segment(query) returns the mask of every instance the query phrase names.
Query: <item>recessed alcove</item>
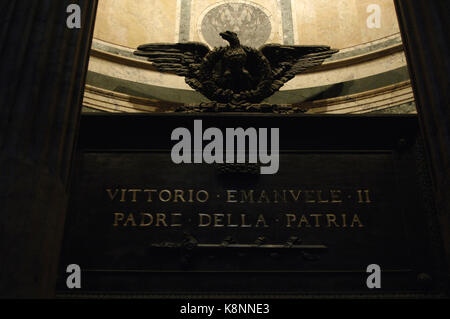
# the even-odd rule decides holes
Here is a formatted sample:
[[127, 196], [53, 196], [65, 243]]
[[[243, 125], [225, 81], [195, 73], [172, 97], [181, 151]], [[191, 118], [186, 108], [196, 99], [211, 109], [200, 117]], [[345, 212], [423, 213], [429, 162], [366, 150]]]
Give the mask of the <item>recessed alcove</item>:
[[276, 1], [270, 0], [170, 0], [166, 1], [150, 0], [124, 0], [118, 1], [100, 0], [98, 8], [83, 105], [84, 112], [113, 112], [117, 113], [170, 112], [182, 105], [204, 103], [207, 99], [187, 85], [182, 77], [160, 72], [149, 62], [132, 54], [138, 45], [145, 43], [172, 43], [190, 41], [204, 42], [211, 47], [223, 43], [218, 34], [223, 29], [231, 29], [241, 35], [244, 43], [254, 47], [264, 43], [279, 43], [301, 45], [329, 45], [341, 51], [309, 73], [298, 75], [267, 101], [271, 103], [284, 104], [306, 107], [311, 114], [416, 113], [415, 103], [393, 0], [347, 0], [329, 1], [287, 0]]

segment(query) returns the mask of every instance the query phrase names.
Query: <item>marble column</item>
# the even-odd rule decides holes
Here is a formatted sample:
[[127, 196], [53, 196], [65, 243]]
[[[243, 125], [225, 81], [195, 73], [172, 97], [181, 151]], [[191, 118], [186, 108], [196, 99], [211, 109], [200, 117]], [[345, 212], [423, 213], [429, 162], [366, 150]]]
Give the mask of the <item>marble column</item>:
[[[45, 298], [54, 296], [57, 268], [67, 203], [71, 162], [81, 109], [82, 96], [97, 4], [95, 0], [8, 0], [0, 4], [0, 68], [1, 72], [0, 83], [0, 298]], [[78, 4], [81, 8], [81, 29], [67, 29], [66, 20], [69, 15], [66, 11], [69, 4]]]
[[431, 172], [435, 197], [435, 202], [443, 238], [443, 242], [446, 253], [448, 266], [450, 263], [450, 131], [450, 67], [449, 26], [450, 6], [448, 1], [410, 0], [395, 0], [396, 8], [404, 43], [417, 103], [419, 116], [428, 154], [432, 168]]

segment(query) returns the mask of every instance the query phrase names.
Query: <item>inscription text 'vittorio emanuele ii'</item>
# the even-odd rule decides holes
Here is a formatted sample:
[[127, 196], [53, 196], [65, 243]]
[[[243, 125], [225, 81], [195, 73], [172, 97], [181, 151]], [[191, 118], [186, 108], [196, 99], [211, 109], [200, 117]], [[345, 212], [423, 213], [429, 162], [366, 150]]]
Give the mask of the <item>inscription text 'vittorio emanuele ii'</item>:
[[[202, 228], [268, 228], [274, 226], [288, 228], [363, 228], [367, 226], [363, 216], [355, 211], [360, 207], [366, 207], [373, 204], [370, 189], [358, 189], [351, 191], [344, 191], [339, 189], [319, 190], [288, 189], [274, 190], [227, 190], [214, 194], [206, 190], [182, 189], [122, 188], [109, 188], [105, 190], [108, 199], [121, 205], [130, 204], [129, 211], [119, 210], [112, 213], [112, 225], [116, 228], [181, 228], [187, 224]], [[152, 204], [182, 204], [195, 203], [199, 205], [196, 213], [185, 214], [181, 211], [163, 212], [159, 209], [152, 211]], [[225, 203], [229, 211], [221, 212], [214, 211], [212, 203]], [[256, 212], [266, 205], [275, 205], [273, 210], [280, 210], [269, 214]], [[133, 204], [149, 204], [149, 211], [134, 211]], [[297, 204], [298, 209], [284, 208], [283, 205]], [[251, 210], [248, 214], [242, 210]], [[209, 207], [203, 209], [202, 204]]]

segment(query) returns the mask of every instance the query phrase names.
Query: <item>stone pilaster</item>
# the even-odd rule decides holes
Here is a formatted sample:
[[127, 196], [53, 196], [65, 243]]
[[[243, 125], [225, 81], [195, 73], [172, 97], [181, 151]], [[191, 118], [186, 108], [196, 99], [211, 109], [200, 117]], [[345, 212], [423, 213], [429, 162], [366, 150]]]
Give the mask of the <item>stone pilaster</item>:
[[[70, 168], [81, 108], [81, 102], [97, 2], [93, 0], [14, 0], [1, 3], [0, 32], [0, 248], [0, 297], [15, 298], [52, 297], [54, 293], [58, 261], [67, 203]], [[72, 3], [79, 4], [82, 10], [81, 29], [70, 29], [66, 28], [67, 6]]]

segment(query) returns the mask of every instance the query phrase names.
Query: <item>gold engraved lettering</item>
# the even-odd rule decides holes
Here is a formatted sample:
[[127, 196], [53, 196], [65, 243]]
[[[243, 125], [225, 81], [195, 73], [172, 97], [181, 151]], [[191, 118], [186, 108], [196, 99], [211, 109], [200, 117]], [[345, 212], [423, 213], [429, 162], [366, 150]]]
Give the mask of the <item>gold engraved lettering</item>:
[[312, 214], [309, 216], [314, 217], [315, 221], [315, 226], [316, 228], [320, 227], [320, 223], [319, 218], [323, 215], [321, 214]]
[[180, 221], [179, 222], [179, 217], [180, 217], [183, 215], [179, 213], [174, 213], [172, 214], [171, 215], [171, 227], [181, 227], [182, 225]]
[[123, 226], [126, 227], [128, 227], [128, 223], [129, 225], [131, 222], [131, 226], [136, 227], [137, 225], [133, 214], [129, 214], [128, 217], [125, 222]]
[[318, 203], [329, 203], [329, 200], [327, 199], [323, 199], [322, 196], [322, 191], [320, 190], [315, 193], [317, 193], [317, 197]]
[[237, 191], [238, 190], [227, 190], [227, 202], [230, 203], [237, 203], [236, 195]]
[[115, 194], [112, 194], [112, 190], [110, 189], [108, 189], [106, 190], [108, 194], [110, 199], [112, 200], [110, 201], [113, 201], [117, 195], [119, 191], [117, 188], [114, 193]]
[[241, 227], [244, 228], [248, 228], [253, 227], [249, 224], [246, 224], [246, 219], [247, 215], [245, 214], [241, 214], [241, 222], [242, 220]]
[[347, 226], [347, 221], [346, 214], [343, 214], [341, 215], [342, 219], [342, 223], [343, 221], [342, 226], [344, 228], [348, 227]]
[[241, 190], [241, 203], [246, 203], [246, 202], [250, 203], [254, 203], [254, 190], [249, 190], [248, 192], [244, 190]]
[[223, 227], [225, 226], [223, 222], [225, 221], [223, 220], [225, 216], [224, 214], [214, 214], [214, 227]]
[[337, 224], [336, 219], [336, 215], [332, 214], [327, 214], [326, 216], [327, 218], [328, 228], [330, 228], [332, 223], [336, 227], [341, 227]]
[[350, 227], [352, 227], [353, 228], [357, 222], [359, 228], [363, 228], [364, 226], [360, 220], [358, 215], [356, 213], [353, 218], [352, 223]]
[[[139, 226], [142, 227], [148, 227], [152, 225], [154, 220], [153, 215], [148, 213], [142, 213], [141, 216], [141, 222]], [[148, 219], [148, 221], [146, 223], [145, 220], [147, 217]]]
[[267, 224], [265, 219], [263, 215], [261, 213], [258, 217], [255, 227], [259, 227], [259, 224], [262, 224], [262, 227], [266, 228], [270, 227]]
[[[209, 227], [211, 224], [211, 216], [208, 214], [199, 214], [199, 227]], [[205, 222], [205, 219], [207, 219], [207, 222]]]
[[142, 190], [140, 189], [129, 189], [128, 192], [132, 193], [132, 200], [130, 201], [134, 202], [137, 202], [137, 193], [142, 192]]
[[332, 190], [330, 191], [331, 199], [331, 203], [342, 203], [341, 192], [340, 190]]
[[302, 192], [301, 190], [297, 190], [297, 191], [296, 195], [294, 192], [296, 191], [293, 190], [291, 190], [289, 191], [291, 195], [295, 202], [297, 202], [299, 199]]
[[184, 195], [184, 191], [182, 190], [176, 190], [174, 191], [175, 195], [174, 198], [174, 202], [176, 203], [180, 200], [182, 201], [180, 202], [185, 202]]
[[258, 203], [262, 203], [263, 199], [267, 202], [265, 203], [270, 203], [270, 200], [265, 190], [263, 190], [260, 195], [258, 202]]
[[232, 214], [227, 214], [228, 227], [238, 227], [240, 226], [236, 224], [232, 224], [231, 218], [232, 220]]
[[[169, 202], [172, 198], [172, 193], [168, 190], [162, 190], [159, 194], [159, 200], [162, 202]], [[165, 196], [163, 195], [166, 194]]]
[[188, 202], [191, 203], [193, 203], [194, 202], [193, 197], [193, 192], [195, 191], [192, 190], [187, 191], [189, 192], [189, 198]]
[[286, 190], [284, 190], [282, 191], [282, 195], [281, 197], [279, 191], [275, 190], [273, 191], [274, 195], [274, 203], [279, 203], [279, 198], [282, 202], [286, 202]]
[[126, 195], [127, 189], [122, 189], [121, 192], [121, 198], [120, 202], [125, 202], [126, 200]]
[[287, 222], [287, 223], [286, 227], [291, 228], [292, 226], [292, 222], [293, 224], [296, 220], [296, 215], [292, 214], [286, 214]]
[[121, 213], [114, 213], [114, 227], [118, 227], [119, 226], [119, 222], [123, 222], [124, 218], [125, 218], [125, 214]]
[[166, 222], [166, 215], [161, 213], [157, 213], [159, 214], [156, 214], [156, 220], [157, 218], [156, 227], [160, 227], [161, 223], [164, 227], [168, 227], [167, 223]]
[[371, 203], [370, 196], [370, 191], [368, 190], [359, 190], [357, 191], [358, 195], [358, 203], [365, 203], [367, 204]]
[[304, 222], [308, 228], [311, 227], [311, 226], [308, 220], [305, 215], [302, 215], [298, 226], [299, 228], [303, 227]]
[[310, 190], [306, 190], [308, 191], [305, 191], [305, 198], [306, 198], [305, 202], [308, 203], [316, 203], [315, 195], [315, 191]]
[[[209, 194], [208, 192], [204, 190], [200, 190], [199, 192], [198, 190], [196, 197], [197, 201], [203, 203], [207, 202], [209, 198]], [[201, 198], [200, 194], [203, 194], [203, 198]]]
[[151, 202], [153, 201], [152, 196], [152, 194], [157, 192], [157, 190], [155, 189], [147, 189], [143, 191], [145, 192], [143, 193], [148, 193], [148, 197], [147, 202]]

